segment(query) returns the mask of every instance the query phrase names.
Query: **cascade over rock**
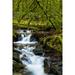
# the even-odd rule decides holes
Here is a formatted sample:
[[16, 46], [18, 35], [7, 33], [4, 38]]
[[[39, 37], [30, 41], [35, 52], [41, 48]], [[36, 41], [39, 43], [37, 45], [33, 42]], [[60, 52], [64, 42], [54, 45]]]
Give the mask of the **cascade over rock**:
[[[19, 52], [20, 52], [20, 57], [19, 55], [20, 60], [25, 67], [29, 72], [31, 75], [46, 75], [44, 71], [44, 60], [45, 58], [43, 56], [35, 55], [33, 51], [34, 50], [36, 49], [36, 46], [38, 43], [34, 38], [32, 42], [30, 39], [32, 35], [31, 31], [30, 30], [22, 31], [24, 30], [20, 30], [17, 32], [21, 35], [21, 39], [18, 41], [14, 42], [14, 46], [15, 44], [16, 46], [15, 50]], [[20, 47], [21, 47], [21, 48], [20, 49]]]

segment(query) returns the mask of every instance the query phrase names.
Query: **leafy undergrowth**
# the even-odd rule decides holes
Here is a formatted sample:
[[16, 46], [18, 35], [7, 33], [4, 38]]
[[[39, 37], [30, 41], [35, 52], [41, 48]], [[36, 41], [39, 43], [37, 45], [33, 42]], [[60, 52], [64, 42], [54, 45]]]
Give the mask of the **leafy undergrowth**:
[[49, 26], [45, 20], [45, 22], [41, 21], [43, 22], [39, 21], [31, 21], [30, 25], [29, 23], [28, 25], [29, 21], [30, 20], [21, 20], [19, 24], [17, 20], [13, 20], [13, 25], [14, 29], [19, 29], [19, 28], [23, 29], [28, 28], [26, 29], [31, 29], [35, 31], [38, 30], [36, 31], [43, 30], [47, 30], [51, 27], [50, 23]]
[[42, 45], [43, 43], [44, 48], [46, 48], [48, 50], [53, 49], [57, 51], [58, 52], [62, 52], [62, 34], [57, 34], [53, 35], [47, 36], [43, 38], [41, 37], [40, 39]]

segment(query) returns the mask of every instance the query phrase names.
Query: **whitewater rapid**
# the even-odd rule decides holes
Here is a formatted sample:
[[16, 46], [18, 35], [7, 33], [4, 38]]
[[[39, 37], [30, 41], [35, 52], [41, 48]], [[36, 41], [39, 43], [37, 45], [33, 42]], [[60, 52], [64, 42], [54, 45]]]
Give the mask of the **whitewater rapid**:
[[[36, 49], [36, 44], [39, 42], [32, 40], [34, 41], [30, 41], [32, 34], [30, 30], [25, 30], [27, 31], [20, 30], [19, 32], [21, 36], [22, 39], [16, 42], [13, 43], [18, 46], [17, 48], [14, 48], [18, 51], [21, 52], [20, 56], [19, 56], [21, 61], [24, 66], [25, 64], [25, 66], [28, 70], [28, 71], [32, 73], [32, 75], [46, 75], [44, 71], [44, 59], [46, 59], [42, 56], [39, 56], [34, 54], [33, 50]], [[20, 49], [19, 47], [22, 46], [24, 46]]]

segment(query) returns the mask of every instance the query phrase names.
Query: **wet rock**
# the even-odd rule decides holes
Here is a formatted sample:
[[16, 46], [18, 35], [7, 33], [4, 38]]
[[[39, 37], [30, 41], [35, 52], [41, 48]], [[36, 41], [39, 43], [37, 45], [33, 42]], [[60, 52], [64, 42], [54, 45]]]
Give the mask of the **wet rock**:
[[13, 71], [15, 72], [19, 72], [25, 67], [20, 63], [15, 62], [17, 61], [13, 61]]
[[50, 65], [51, 61], [50, 62], [50, 57], [45, 57], [44, 64], [44, 69], [46, 73], [49, 73], [50, 69]]
[[43, 51], [39, 49], [36, 49], [33, 51], [35, 55], [39, 55], [42, 56], [43, 55]]

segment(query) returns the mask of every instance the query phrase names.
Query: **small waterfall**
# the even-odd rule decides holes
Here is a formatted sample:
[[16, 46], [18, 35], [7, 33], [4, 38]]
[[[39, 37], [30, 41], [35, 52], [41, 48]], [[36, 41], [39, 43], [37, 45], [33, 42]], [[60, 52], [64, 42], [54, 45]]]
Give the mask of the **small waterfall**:
[[[44, 71], [44, 66], [43, 68], [44, 64], [44, 60], [45, 58], [41, 56], [35, 55], [33, 51], [36, 47], [36, 44], [39, 42], [35, 41], [30, 41], [30, 39], [32, 35], [31, 31], [29, 30], [25, 31], [25, 32], [22, 30], [18, 32], [21, 34], [21, 38], [23, 38], [19, 41], [13, 43], [19, 47], [15, 48], [17, 51], [21, 52], [20, 57], [20, 59], [23, 64], [24, 65], [25, 65], [28, 70], [28, 71], [32, 73], [32, 75], [46, 75]], [[19, 46], [23, 46], [22, 50], [21, 48], [20, 50]]]

